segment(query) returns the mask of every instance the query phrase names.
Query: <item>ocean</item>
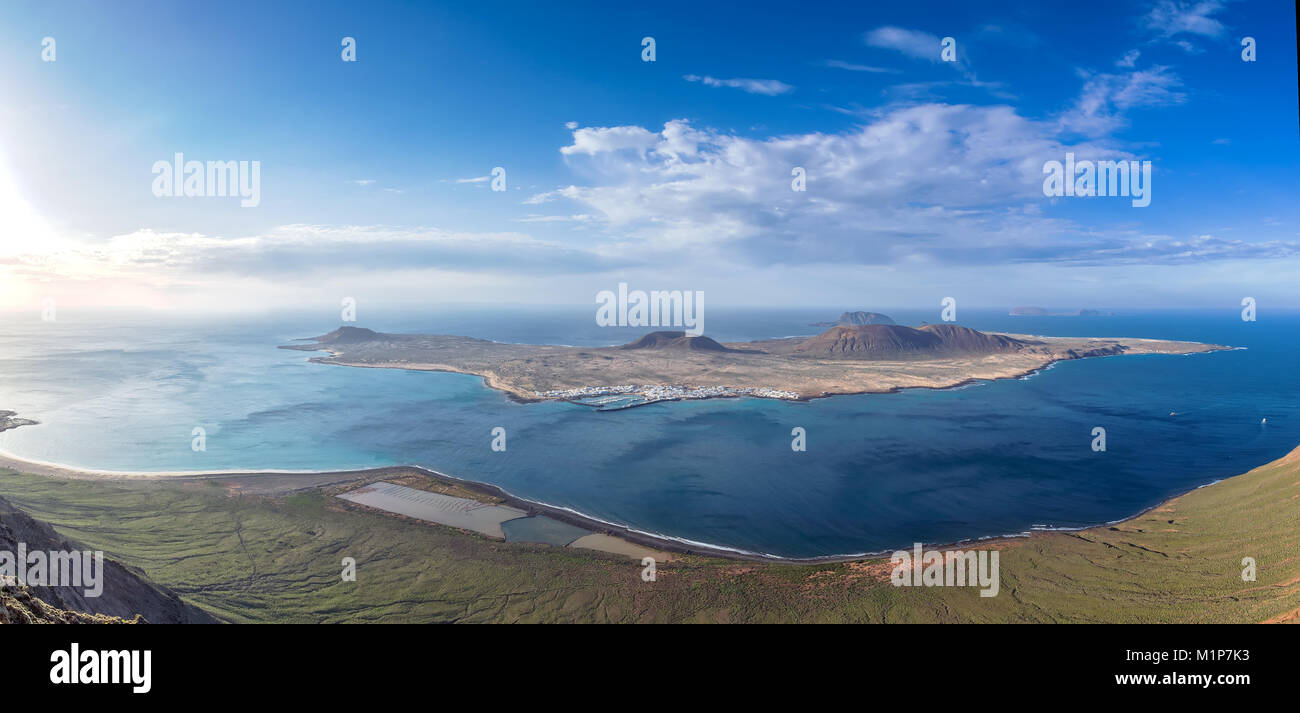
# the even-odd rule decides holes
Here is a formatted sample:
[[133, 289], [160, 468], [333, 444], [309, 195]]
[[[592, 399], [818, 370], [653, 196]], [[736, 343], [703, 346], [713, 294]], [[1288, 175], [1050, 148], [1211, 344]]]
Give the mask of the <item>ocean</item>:
[[[1122, 519], [1180, 493], [1279, 458], [1300, 443], [1299, 313], [1261, 311], [1257, 322], [1245, 323], [1235, 308], [1216, 311], [1126, 311], [1107, 317], [1011, 317], [1002, 312], [962, 310], [957, 323], [978, 329], [1059, 336], [1149, 337], [1220, 343], [1244, 349], [1186, 356], [1122, 356], [1064, 362], [1023, 379], [981, 382], [953, 389], [838, 397], [795, 403], [753, 398], [661, 403], [607, 413], [568, 403], [516, 403], [469, 375], [308, 364], [309, 353], [275, 348], [340, 326], [337, 312], [206, 318], [61, 310], [58, 321], [46, 324], [36, 313], [0, 315], [0, 407], [42, 423], [0, 433], [0, 450], [17, 457], [95, 469], [132, 471], [315, 470], [410, 464], [500, 486], [514, 494], [653, 534], [785, 558], [853, 554], [1025, 532], [1035, 528], [1076, 528]], [[592, 306], [565, 308], [468, 308], [363, 314], [356, 325], [383, 331], [461, 334], [500, 341], [595, 346], [629, 342], [645, 330], [597, 327]], [[814, 334], [813, 322], [834, 320], [842, 309], [731, 310], [709, 307], [704, 333], [722, 341]], [[880, 309], [904, 325], [938, 320], [938, 308], [926, 312]], [[506, 428], [506, 451], [491, 450], [492, 428]], [[1106, 428], [1106, 451], [1092, 451], [1092, 428]], [[794, 427], [806, 429], [807, 451], [790, 448]], [[195, 427], [205, 429], [206, 451], [190, 448]]]

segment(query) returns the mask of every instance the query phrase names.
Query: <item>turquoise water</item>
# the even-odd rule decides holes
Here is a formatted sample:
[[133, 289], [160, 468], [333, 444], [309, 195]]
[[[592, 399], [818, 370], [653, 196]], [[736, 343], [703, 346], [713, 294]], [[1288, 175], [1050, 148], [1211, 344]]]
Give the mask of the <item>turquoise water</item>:
[[[1178, 493], [1278, 458], [1300, 443], [1296, 358], [1300, 313], [1261, 313], [1258, 323], [1244, 323], [1235, 309], [1218, 312], [1164, 312], [1092, 318], [1012, 318], [1003, 314], [963, 312], [959, 323], [976, 328], [1059, 335], [1159, 337], [1230, 344], [1246, 350], [1187, 356], [1128, 356], [1065, 362], [1025, 379], [981, 383], [957, 389], [829, 398], [800, 404], [751, 398], [665, 403], [607, 412], [569, 403], [517, 404], [468, 375], [309, 365], [309, 354], [274, 347], [339, 326], [328, 316], [292, 315], [180, 322], [142, 315], [61, 315], [58, 323], [43, 323], [34, 315], [0, 317], [0, 407], [43, 422], [0, 434], [0, 449], [20, 457], [107, 470], [335, 469], [409, 463], [500, 486], [515, 494], [657, 534], [787, 557], [881, 551], [917, 541], [940, 542], [1021, 532], [1034, 527], [1078, 527], [1124, 518]], [[466, 334], [503, 341], [594, 345], [627, 342], [637, 331], [598, 328], [586, 307], [569, 310], [471, 311], [392, 315], [358, 325], [383, 330]], [[811, 322], [835, 318], [833, 310], [709, 312], [707, 332], [722, 341], [815, 333]], [[808, 451], [792, 452], [790, 431], [797, 425], [807, 430]], [[1091, 451], [1092, 427], [1107, 428], [1107, 452]], [[507, 429], [507, 451], [491, 450], [491, 429]], [[915, 324], [936, 314], [896, 311], [895, 320]], [[193, 428], [206, 429], [207, 451], [191, 450]]]

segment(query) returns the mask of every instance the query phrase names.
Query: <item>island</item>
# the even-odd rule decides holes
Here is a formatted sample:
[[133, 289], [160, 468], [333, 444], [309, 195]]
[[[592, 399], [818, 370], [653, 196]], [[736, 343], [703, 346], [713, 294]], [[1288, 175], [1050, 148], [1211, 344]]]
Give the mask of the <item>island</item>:
[[842, 326], [858, 326], [870, 324], [877, 324], [896, 325], [895, 321], [887, 315], [879, 313], [866, 311], [848, 311], [842, 313], [837, 322], [821, 322], [813, 323], [813, 326], [825, 327]]
[[1010, 316], [1114, 316], [1114, 312], [1103, 312], [1099, 310], [1089, 309], [1079, 309], [1063, 312], [1053, 312], [1041, 307], [1025, 306], [1012, 308], [1009, 313]]
[[893, 392], [905, 388], [950, 388], [975, 381], [1023, 377], [1061, 360], [1128, 354], [1190, 354], [1231, 349], [1221, 345], [1136, 338], [1079, 338], [987, 333], [947, 322], [912, 327], [882, 324], [836, 326], [814, 336], [727, 343], [678, 331], [653, 332], [625, 345], [602, 347], [511, 344], [453, 335], [386, 334], [350, 325], [281, 349], [330, 352], [328, 357], [311, 357], [310, 362], [358, 367], [457, 372], [481, 376], [487, 385], [521, 401], [567, 400], [610, 411], [659, 401], [744, 396], [793, 400], [803, 400], [838, 395]]

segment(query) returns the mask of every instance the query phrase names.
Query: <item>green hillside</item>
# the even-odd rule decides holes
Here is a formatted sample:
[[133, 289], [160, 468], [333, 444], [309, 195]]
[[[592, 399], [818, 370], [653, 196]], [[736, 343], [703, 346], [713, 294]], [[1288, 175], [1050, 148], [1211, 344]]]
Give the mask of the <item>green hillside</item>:
[[[754, 564], [691, 556], [659, 564], [657, 582], [642, 582], [640, 563], [614, 556], [536, 545], [502, 543], [435, 526], [352, 509], [320, 492], [275, 498], [234, 495], [218, 482], [130, 483], [59, 479], [0, 470], [0, 493], [34, 516], [51, 522], [62, 534], [105, 551], [107, 556], [141, 568], [154, 580], [231, 622], [362, 622], [669, 621], [1038, 622], [1250, 622], [1296, 620], [1300, 613], [1300, 448], [1289, 457], [1176, 499], [1120, 525], [983, 544], [1000, 550], [1001, 584], [999, 596], [982, 599], [975, 588], [893, 587], [888, 560], [822, 565]], [[357, 559], [357, 582], [340, 581], [342, 557]], [[1242, 560], [1249, 556], [1257, 562], [1257, 582], [1242, 582]]]

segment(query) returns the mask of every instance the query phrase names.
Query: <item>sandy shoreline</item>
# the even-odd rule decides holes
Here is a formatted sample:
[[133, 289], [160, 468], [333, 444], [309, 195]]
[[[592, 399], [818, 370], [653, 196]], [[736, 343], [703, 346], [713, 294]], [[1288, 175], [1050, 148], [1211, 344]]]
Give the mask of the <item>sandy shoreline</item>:
[[249, 494], [279, 495], [376, 480], [415, 472], [443, 484], [456, 485], [486, 496], [500, 499], [504, 504], [524, 511], [530, 515], [542, 515], [609, 537], [650, 548], [683, 554], [695, 554], [751, 560], [774, 561], [793, 561], [698, 543], [686, 543], [670, 537], [641, 532], [568, 509], [518, 497], [494, 485], [458, 478], [417, 465], [403, 465], [336, 471], [288, 470], [192, 471], [162, 472], [116, 471], [76, 468], [47, 462], [26, 460], [0, 451], [0, 467], [25, 473], [63, 479], [139, 482], [225, 481], [237, 484]]

